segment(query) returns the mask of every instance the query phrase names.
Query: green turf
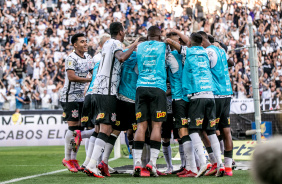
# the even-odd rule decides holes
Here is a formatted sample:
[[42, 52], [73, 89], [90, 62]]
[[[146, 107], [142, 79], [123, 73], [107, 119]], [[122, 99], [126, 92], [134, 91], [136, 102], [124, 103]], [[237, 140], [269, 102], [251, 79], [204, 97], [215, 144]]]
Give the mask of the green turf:
[[[64, 150], [63, 146], [39, 146], [37, 147], [0, 147], [0, 182], [22, 177], [54, 171], [66, 168], [61, 163], [64, 154]], [[229, 177], [217, 178], [213, 177], [191, 178], [178, 178], [174, 175], [164, 176], [156, 178], [134, 178], [127, 174], [123, 174], [113, 175], [113, 177], [101, 179], [89, 177], [82, 173], [71, 173], [68, 171], [60, 172], [60, 173], [23, 180], [17, 183], [37, 183], [41, 184], [48, 183], [86, 183], [99, 181], [99, 183], [140, 183], [144, 184], [149, 183], [168, 183], [172, 184], [172, 182], [193, 182], [193, 184], [201, 183], [214, 184], [226, 183], [231, 184], [243, 183], [250, 184], [254, 183], [251, 179], [248, 171], [234, 171], [234, 177]], [[132, 164], [132, 160], [126, 158], [122, 158], [111, 162], [110, 163], [111, 167], [115, 167]], [[78, 160], [84, 161], [85, 155], [84, 146], [83, 148], [82, 146], [78, 155]], [[157, 164], [164, 164], [166, 160], [159, 158]], [[126, 148], [123, 144], [122, 149], [122, 154], [126, 155]], [[173, 148], [173, 157], [177, 152], [177, 148]], [[173, 161], [174, 164], [179, 164], [181, 161]]]

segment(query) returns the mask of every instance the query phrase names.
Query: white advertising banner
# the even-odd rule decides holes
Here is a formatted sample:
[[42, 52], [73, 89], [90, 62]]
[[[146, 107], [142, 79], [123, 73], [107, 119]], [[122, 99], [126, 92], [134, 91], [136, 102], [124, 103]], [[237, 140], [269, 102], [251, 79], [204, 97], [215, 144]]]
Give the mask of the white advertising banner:
[[64, 145], [64, 137], [66, 132], [68, 128], [67, 124], [63, 121], [61, 114], [33, 115], [28, 115], [14, 114], [12, 115], [6, 115], [0, 116], [0, 146], [37, 146], [60, 145]]
[[252, 99], [232, 99], [231, 101], [230, 114], [239, 114], [250, 113], [254, 113], [254, 100]]

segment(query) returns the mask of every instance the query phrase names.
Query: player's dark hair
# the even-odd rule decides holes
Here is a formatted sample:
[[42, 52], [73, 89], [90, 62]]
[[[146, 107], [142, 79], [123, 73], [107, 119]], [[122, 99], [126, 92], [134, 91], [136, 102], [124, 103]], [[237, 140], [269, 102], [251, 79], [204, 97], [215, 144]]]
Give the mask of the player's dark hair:
[[201, 34], [197, 33], [193, 32], [195, 33], [193, 33], [190, 35], [190, 39], [192, 46], [200, 46], [202, 42], [202, 38]]
[[147, 41], [147, 38], [145, 37], [140, 37], [139, 40], [141, 42]]
[[159, 36], [161, 35], [161, 31], [159, 27], [155, 26], [151, 26], [148, 30], [148, 36], [152, 37]]
[[78, 33], [74, 35], [73, 35], [71, 39], [71, 43], [73, 44], [76, 43], [79, 37], [84, 37], [86, 36], [82, 33]]
[[175, 32], [170, 32], [166, 34], [166, 38], [167, 36], [168, 38], [172, 36], [176, 36], [179, 35]]
[[214, 43], [215, 41], [214, 37], [212, 35], [208, 35], [208, 39], [210, 43]]
[[208, 35], [203, 31], [199, 31], [196, 33], [198, 33], [203, 36], [203, 37], [207, 39], [208, 37]]
[[110, 32], [111, 36], [115, 36], [118, 35], [119, 32], [124, 30], [123, 29], [122, 23], [118, 22], [114, 22], [110, 24]]

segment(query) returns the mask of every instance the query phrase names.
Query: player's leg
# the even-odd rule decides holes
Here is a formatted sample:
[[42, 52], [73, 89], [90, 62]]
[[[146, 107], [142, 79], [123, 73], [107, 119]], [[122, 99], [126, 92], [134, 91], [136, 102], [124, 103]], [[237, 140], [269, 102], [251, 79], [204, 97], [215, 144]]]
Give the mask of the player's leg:
[[209, 171], [204, 175], [206, 176], [215, 175], [217, 171], [217, 161], [214, 155], [213, 150], [212, 150], [210, 141], [206, 132], [207, 131], [203, 131], [201, 134], [202, 140], [205, 146], [209, 156], [210, 161], [212, 165], [211, 169], [209, 169]]
[[223, 99], [225, 100], [224, 106], [226, 107], [223, 112], [219, 123], [219, 127], [223, 136], [224, 144], [224, 162], [226, 175], [231, 176], [233, 175], [232, 170], [232, 166], [233, 158], [232, 160], [233, 154], [233, 144], [230, 127], [230, 104], [231, 98], [227, 98]]
[[172, 114], [168, 114], [167, 122], [166, 120], [162, 125], [162, 130], [161, 134], [162, 140], [162, 147], [163, 153], [166, 161], [167, 167], [167, 171], [166, 169], [165, 173], [170, 174], [171, 174], [173, 170], [172, 161], [172, 156], [170, 143], [171, 135], [171, 131], [173, 128], [173, 116]]
[[[63, 116], [63, 120], [68, 122], [68, 129], [65, 136], [65, 157], [62, 162], [70, 171], [74, 172], [78, 172], [77, 168], [75, 167], [71, 161], [72, 144], [74, 137], [74, 132], [76, 132], [80, 133], [81, 126], [80, 125], [80, 116], [79, 116], [81, 112], [79, 112], [80, 108], [79, 107], [79, 103], [75, 102], [62, 102], [62, 106], [64, 110]], [[79, 135], [78, 138], [77, 142], [80, 144], [81, 139]]]
[[[189, 135], [192, 141], [193, 146], [199, 158], [200, 162], [200, 170], [197, 175], [196, 177], [199, 177], [205, 174], [206, 170], [209, 169], [208, 165], [206, 162], [206, 158], [205, 158], [203, 146], [202, 141], [199, 134], [202, 129], [204, 119], [205, 103], [205, 99], [191, 99], [189, 103], [189, 107], [188, 116], [190, 118], [190, 122], [188, 122]], [[190, 165], [191, 169], [195, 170], [196, 166], [196, 162], [191, 162]]]
[[166, 98], [166, 94], [163, 90], [156, 88], [149, 88], [148, 90], [150, 102], [150, 118], [152, 121], [152, 129], [150, 137], [150, 161], [147, 165], [146, 168], [150, 171], [153, 176], [158, 176], [157, 171], [156, 162], [160, 151], [161, 145], [161, 133], [162, 123], [167, 120], [167, 113]]
[[133, 150], [133, 145], [134, 139], [133, 141], [134, 134], [133, 136], [133, 131], [132, 126], [129, 130], [128, 128], [127, 135], [127, 137], [129, 146], [128, 150], [129, 148], [128, 152], [129, 150], [129, 159], [133, 159], [133, 152], [132, 154]]
[[93, 151], [90, 162], [87, 166], [87, 168], [93, 176], [100, 177], [101, 177], [97, 169], [97, 162], [99, 158], [105, 150], [105, 146], [112, 132], [112, 125], [116, 120], [116, 96], [98, 95], [95, 94], [94, 96], [97, 108], [95, 111], [97, 110], [97, 113], [96, 122], [100, 124], [100, 130], [96, 139]]
[[148, 126], [148, 109], [149, 111], [148, 104], [148, 100], [146, 99], [147, 95], [147, 88], [139, 87], [136, 92], [136, 99], [135, 106], [137, 125], [137, 129], [134, 136], [134, 156], [133, 154], [134, 160], [134, 167], [133, 176], [140, 176], [140, 174], [142, 167], [142, 163], [141, 158], [145, 140], [145, 136]]
[[211, 147], [214, 153], [217, 163], [217, 170], [216, 177], [223, 176], [223, 175], [225, 171], [224, 166], [221, 159], [221, 154], [220, 145], [218, 139], [216, 135], [216, 108], [214, 99], [206, 99], [205, 102], [206, 100], [205, 107], [206, 105], [205, 116], [208, 120], [208, 124], [204, 126], [206, 126], [206, 132], [211, 144]]

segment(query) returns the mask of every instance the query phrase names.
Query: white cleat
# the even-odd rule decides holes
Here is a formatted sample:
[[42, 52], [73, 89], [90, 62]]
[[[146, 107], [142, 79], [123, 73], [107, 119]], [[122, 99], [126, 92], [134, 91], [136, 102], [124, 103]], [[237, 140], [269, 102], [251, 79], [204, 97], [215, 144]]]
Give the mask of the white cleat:
[[205, 165], [201, 166], [199, 171], [196, 177], [197, 178], [203, 176], [210, 167], [210, 164], [203, 164]]

